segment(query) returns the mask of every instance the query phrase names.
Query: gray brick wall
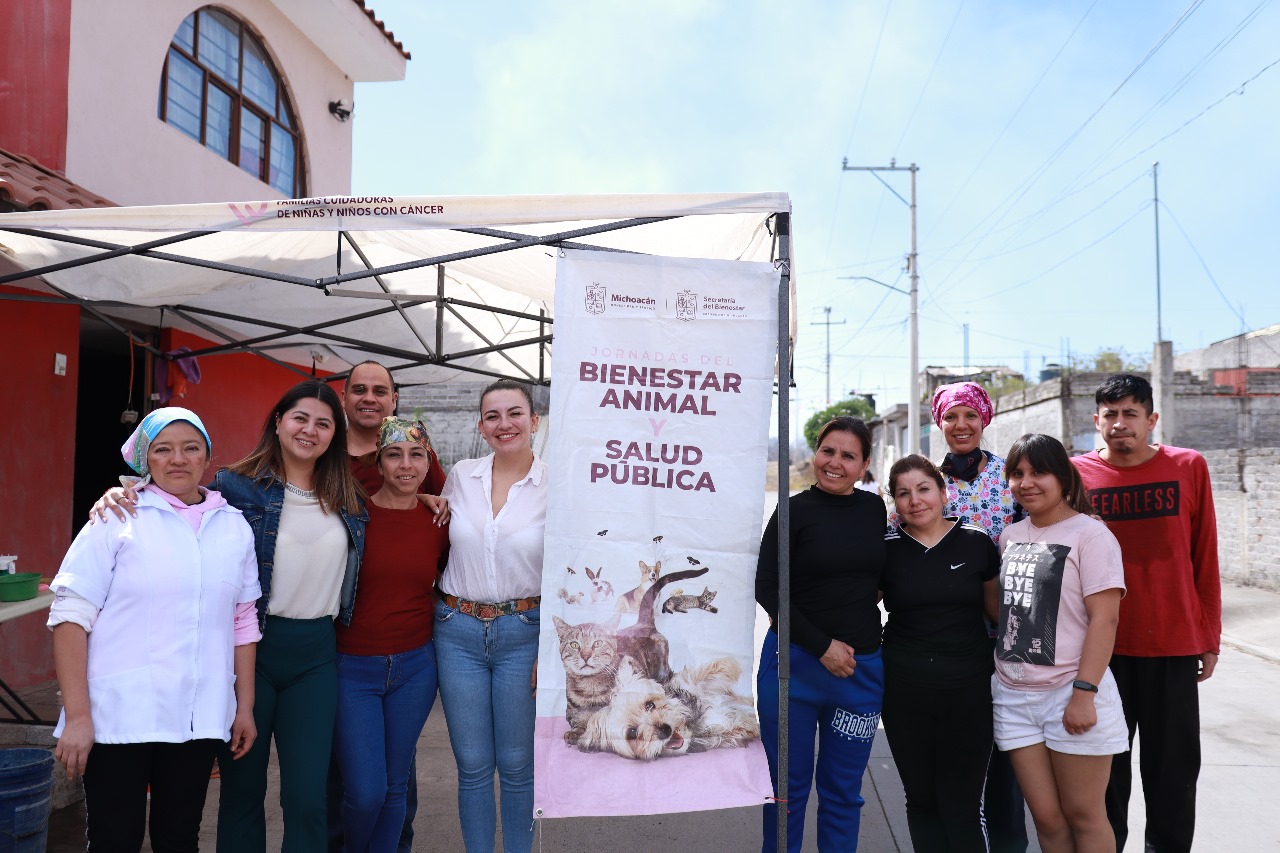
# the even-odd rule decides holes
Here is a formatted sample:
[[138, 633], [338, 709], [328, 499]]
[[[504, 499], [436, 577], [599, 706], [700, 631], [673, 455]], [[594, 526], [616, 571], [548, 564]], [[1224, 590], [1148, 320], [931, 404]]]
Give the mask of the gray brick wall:
[[1219, 557], [1223, 580], [1280, 591], [1280, 447], [1270, 446], [1245, 450], [1213, 450], [1204, 454], [1209, 465], [1218, 525]]
[[[404, 417], [417, 416], [428, 426], [433, 445], [447, 472], [457, 460], [482, 456], [490, 452], [477, 431], [478, 414], [481, 391], [489, 384], [490, 379], [471, 382], [453, 382], [436, 385], [409, 386], [400, 389], [399, 412]], [[536, 410], [545, 418], [549, 402], [549, 387], [530, 387]]]

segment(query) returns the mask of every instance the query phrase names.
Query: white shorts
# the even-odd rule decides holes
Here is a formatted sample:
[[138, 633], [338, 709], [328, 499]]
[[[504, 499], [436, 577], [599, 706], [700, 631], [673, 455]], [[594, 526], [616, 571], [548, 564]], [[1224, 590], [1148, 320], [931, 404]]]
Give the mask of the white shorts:
[[1077, 735], [1067, 732], [1063, 724], [1065, 709], [1075, 690], [1070, 684], [1055, 689], [1039, 691], [1014, 689], [1006, 685], [996, 676], [992, 676], [995, 742], [1000, 750], [1007, 751], [1042, 743], [1055, 752], [1078, 755], [1112, 755], [1124, 752], [1129, 748], [1128, 733], [1117, 686], [1108, 667], [1094, 699], [1098, 720], [1095, 726], [1083, 734]]

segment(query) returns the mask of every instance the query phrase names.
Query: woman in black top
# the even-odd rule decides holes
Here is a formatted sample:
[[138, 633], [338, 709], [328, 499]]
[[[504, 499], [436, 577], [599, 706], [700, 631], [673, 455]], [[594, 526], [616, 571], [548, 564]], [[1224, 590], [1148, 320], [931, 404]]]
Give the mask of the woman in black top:
[[[820, 850], [856, 850], [862, 804], [861, 783], [879, 720], [883, 687], [877, 590], [883, 566], [886, 509], [880, 496], [855, 489], [870, 460], [871, 436], [865, 424], [857, 418], [839, 417], [825, 425], [819, 435], [814, 463], [817, 485], [790, 498], [791, 632], [790, 665], [788, 809], [788, 851], [801, 850], [807, 799], [815, 777], [815, 740], [817, 736], [816, 779], [819, 807], [817, 834]], [[777, 633], [770, 629], [763, 646], [757, 686], [762, 735], [773, 779], [777, 785], [779, 710]], [[778, 534], [776, 511], [762, 538], [756, 580], [756, 599], [776, 624], [778, 614]], [[765, 804], [763, 850], [777, 850], [777, 805]]]
[[914, 849], [920, 853], [989, 850], [982, 805], [984, 781], [993, 740], [990, 678], [993, 671], [992, 645], [981, 617], [997, 611], [999, 552], [983, 529], [943, 516], [947, 493], [942, 473], [927, 458], [911, 454], [892, 465], [888, 485], [901, 523], [885, 534], [886, 558], [881, 584], [888, 617], [883, 640], [885, 683], [883, 714], [886, 734], [905, 789], [908, 824]]

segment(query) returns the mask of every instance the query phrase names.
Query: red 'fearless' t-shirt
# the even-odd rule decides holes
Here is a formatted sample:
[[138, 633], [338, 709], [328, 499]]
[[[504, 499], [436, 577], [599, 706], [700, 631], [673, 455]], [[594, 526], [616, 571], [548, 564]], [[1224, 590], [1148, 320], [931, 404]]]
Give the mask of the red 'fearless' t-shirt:
[[1103, 460], [1096, 451], [1072, 459], [1083, 480], [1093, 506], [1120, 543], [1128, 593], [1121, 603], [1114, 653], [1137, 656], [1186, 656], [1219, 651], [1221, 631], [1221, 597], [1215, 513], [1207, 463], [1197, 451], [1161, 445], [1151, 460], [1133, 467], [1117, 467]]

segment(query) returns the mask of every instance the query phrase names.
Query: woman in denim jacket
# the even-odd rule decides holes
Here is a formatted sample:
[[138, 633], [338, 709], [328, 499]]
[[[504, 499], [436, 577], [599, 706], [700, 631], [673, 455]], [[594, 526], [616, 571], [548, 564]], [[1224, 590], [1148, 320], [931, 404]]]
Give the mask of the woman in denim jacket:
[[309, 381], [293, 386], [271, 410], [256, 448], [242, 461], [217, 473], [213, 482], [229, 503], [241, 510], [253, 529], [262, 591], [257, 613], [264, 636], [258, 647], [254, 717], [260, 736], [247, 756], [233, 762], [227, 753], [220, 762], [222, 776], [217, 849], [223, 853], [265, 851], [265, 801], [271, 736], [276, 737], [285, 828], [283, 850], [305, 853], [326, 849], [326, 781], [333, 735], [337, 687], [334, 617], [350, 624], [367, 517], [346, 456], [346, 427], [338, 395], [323, 382]]
[[[218, 754], [221, 777], [217, 848], [220, 853], [262, 853], [265, 849], [265, 800], [271, 739], [274, 734], [280, 769], [285, 828], [283, 850], [310, 853], [327, 849], [326, 783], [333, 737], [337, 693], [335, 617], [348, 626], [351, 621], [368, 516], [346, 452], [346, 425], [339, 396], [328, 385], [311, 379], [289, 389], [268, 415], [257, 446], [246, 458], [216, 474], [211, 486], [248, 520], [253, 532], [262, 597], [257, 602], [257, 620], [264, 637], [258, 644], [253, 715], [258, 734], [254, 747], [238, 761], [226, 747]], [[91, 510], [91, 518], [105, 520], [108, 509], [123, 521], [125, 511], [135, 514], [136, 493], [115, 487]]]

